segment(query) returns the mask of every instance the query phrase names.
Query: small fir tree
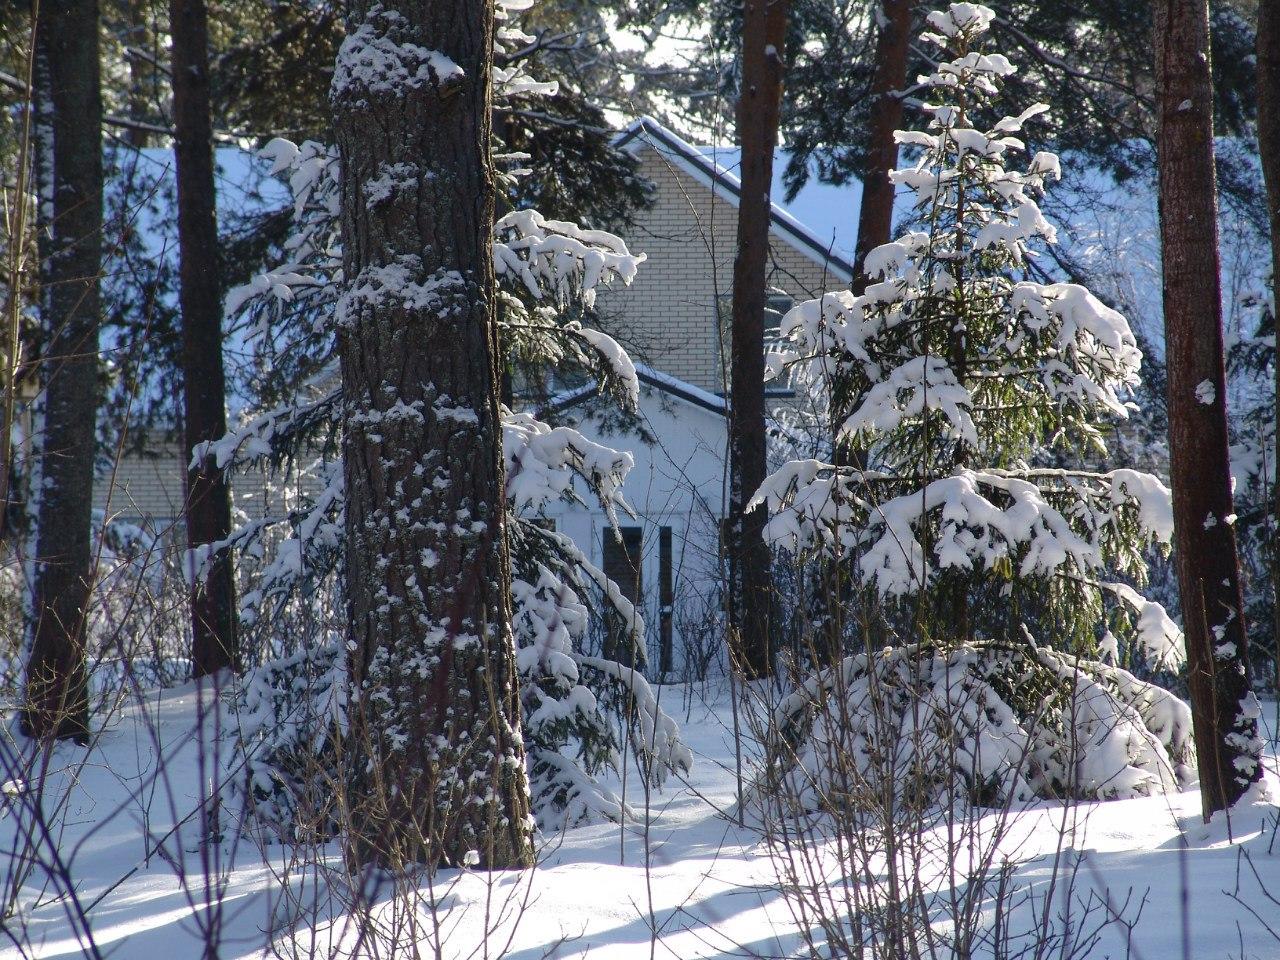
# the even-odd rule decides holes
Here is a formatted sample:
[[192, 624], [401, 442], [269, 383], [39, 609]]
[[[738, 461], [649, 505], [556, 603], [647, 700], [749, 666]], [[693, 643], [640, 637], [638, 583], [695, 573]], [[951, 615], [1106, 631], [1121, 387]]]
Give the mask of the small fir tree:
[[[924, 39], [946, 51], [932, 72], [918, 81], [930, 94], [928, 131], [897, 133], [898, 142], [919, 152], [917, 161], [891, 177], [915, 196], [916, 227], [866, 256], [864, 293], [838, 292], [797, 306], [782, 321], [783, 346], [770, 365], [814, 394], [835, 429], [835, 463], [794, 459], [772, 475], [755, 495], [771, 512], [766, 536], [795, 553], [839, 562], [866, 601], [851, 619], [865, 626], [864, 651], [816, 674], [777, 707], [774, 751], [796, 793], [809, 807], [841, 802], [851, 777], [926, 803], [963, 794], [979, 802], [1040, 797], [1114, 798], [1177, 790], [1195, 778], [1190, 712], [1175, 696], [1095, 657], [1118, 660], [1122, 648], [1166, 669], [1183, 660], [1181, 633], [1162, 608], [1139, 594], [1151, 543], [1167, 548], [1173, 530], [1168, 491], [1156, 477], [1133, 470], [1062, 467], [1106, 460], [1106, 422], [1125, 419], [1141, 356], [1126, 320], [1079, 285], [1031, 280], [1032, 245], [1055, 238], [1037, 203], [1047, 180], [1060, 174], [1056, 156], [1036, 152], [1024, 169], [1009, 169], [1008, 157], [1026, 147], [1016, 135], [1045, 105], [981, 126], [1001, 80], [1015, 70], [1005, 57], [977, 49], [994, 13], [980, 4], [958, 3], [930, 15]], [[909, 642], [895, 647], [882, 643], [896, 626]]]
[[1276, 621], [1277, 571], [1276, 505], [1277, 445], [1275, 314], [1273, 286], [1269, 279], [1262, 289], [1246, 294], [1244, 307], [1253, 313], [1252, 326], [1230, 345], [1227, 355], [1228, 387], [1231, 397], [1230, 452], [1236, 514], [1235, 528], [1242, 569], [1246, 619], [1250, 632], [1250, 647], [1254, 678], [1280, 691], [1280, 625]]
[[787, 463], [756, 494], [771, 507], [770, 537], [785, 546], [837, 552], [888, 612], [908, 615], [921, 635], [944, 641], [994, 637], [1019, 641], [1030, 627], [1038, 640], [1092, 655], [1109, 642], [1103, 614], [1116, 605], [1138, 649], [1165, 667], [1180, 662], [1180, 636], [1162, 608], [1143, 599], [1131, 586], [1145, 577], [1144, 551], [1153, 542], [1167, 547], [1172, 531], [1168, 492], [1156, 477], [1131, 470], [1066, 469], [1048, 464], [1105, 460], [1108, 421], [1124, 421], [1142, 357], [1125, 319], [1076, 283], [1038, 283], [1028, 278], [1034, 243], [1054, 243], [1055, 233], [1035, 202], [1049, 179], [1060, 176], [1058, 157], [1039, 151], [1022, 171], [1006, 167], [1009, 156], [1025, 148], [1015, 133], [1047, 108], [1042, 103], [986, 127], [979, 126], [1001, 80], [1016, 69], [1005, 57], [976, 49], [994, 14], [978, 4], [959, 3], [929, 17], [925, 38], [947, 52], [933, 73], [918, 80], [939, 101], [922, 107], [931, 118], [928, 131], [898, 131], [897, 141], [919, 151], [916, 163], [892, 173], [894, 183], [915, 193], [916, 228], [869, 253], [863, 269], [873, 281], [860, 296], [844, 290], [798, 305], [781, 322], [784, 347], [772, 358], [773, 373], [789, 372], [829, 409], [837, 447], [866, 451], [865, 469], [810, 460]]

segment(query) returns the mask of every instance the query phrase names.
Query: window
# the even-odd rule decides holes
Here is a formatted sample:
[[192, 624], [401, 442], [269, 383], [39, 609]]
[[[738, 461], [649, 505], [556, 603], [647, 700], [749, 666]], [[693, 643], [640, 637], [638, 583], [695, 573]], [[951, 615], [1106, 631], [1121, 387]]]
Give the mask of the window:
[[766, 331], [780, 327], [783, 316], [794, 306], [794, 300], [788, 295], [770, 295], [767, 299], [765, 314], [765, 325]]
[[[778, 328], [785, 313], [789, 311], [794, 304], [794, 299], [788, 295], [775, 293], [767, 295], [765, 313], [765, 328], [767, 336], [769, 330]], [[727, 293], [718, 295], [717, 302], [717, 318], [722, 330], [727, 334], [732, 318], [732, 295]]]
[[[622, 527], [616, 532], [610, 527], [603, 530], [602, 554], [604, 574], [617, 584], [622, 595], [639, 609], [643, 609], [643, 573], [642, 554], [643, 532], [641, 527]], [[615, 659], [629, 666], [636, 662], [635, 646], [643, 641], [642, 637], [626, 636], [616, 624], [612, 624], [605, 637], [604, 656], [608, 659]]]
[[[776, 293], [767, 296], [764, 322], [766, 347], [777, 338], [777, 331], [783, 317], [794, 305], [794, 299], [787, 295]], [[717, 319], [726, 369], [731, 355], [732, 294], [721, 294], [717, 299]], [[766, 383], [766, 393], [780, 393], [776, 387], [771, 388]]]
[[659, 673], [665, 679], [673, 670], [673, 633], [672, 629], [674, 596], [673, 591], [672, 527], [662, 526], [659, 533]]

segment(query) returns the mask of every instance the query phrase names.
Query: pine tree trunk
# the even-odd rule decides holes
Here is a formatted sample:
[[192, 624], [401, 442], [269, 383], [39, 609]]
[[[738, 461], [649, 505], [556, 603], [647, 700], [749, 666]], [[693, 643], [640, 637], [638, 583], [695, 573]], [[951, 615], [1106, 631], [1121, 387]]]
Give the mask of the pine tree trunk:
[[[204, 0], [171, 0], [170, 8], [180, 271], [180, 302], [182, 318], [185, 447], [189, 462], [196, 445], [220, 438], [226, 431], [218, 243], [216, 221], [213, 145], [207, 50], [208, 26]], [[200, 677], [239, 667], [232, 561], [229, 550], [220, 550], [207, 563], [206, 576], [194, 584], [191, 597], [193, 675]], [[208, 458], [197, 466], [188, 466], [185, 509], [188, 546], [193, 550], [227, 539], [231, 530], [230, 490], [225, 473]]]
[[[1280, 282], [1280, 13], [1274, 2], [1259, 3], [1257, 35], [1258, 138], [1261, 163], [1266, 186], [1271, 243], [1273, 290]], [[1280, 544], [1273, 540], [1271, 563], [1273, 599], [1273, 622], [1272, 626], [1277, 688], [1280, 688], [1280, 560], [1277, 556]], [[1280, 471], [1273, 462], [1272, 467], [1274, 482], [1271, 505], [1273, 538], [1280, 535], [1280, 489]], [[1280, 417], [1280, 351], [1276, 356], [1275, 410]], [[1276, 323], [1277, 345], [1280, 346], [1280, 323]]]
[[38, 85], [33, 95], [42, 98], [39, 146], [52, 160], [42, 172], [39, 181], [51, 194], [40, 198], [42, 311], [45, 345], [42, 363], [43, 407], [33, 612], [22, 727], [29, 736], [86, 739], [89, 723], [85, 655], [85, 627], [92, 580], [91, 516], [96, 413], [98, 404], [97, 367], [103, 183], [98, 11], [96, 0], [40, 4], [37, 30]]
[[[128, 118], [144, 124], [151, 120], [149, 92], [154, 86], [155, 69], [145, 58], [136, 53], [126, 52], [129, 78], [127, 100]], [[125, 0], [123, 14], [127, 20], [123, 40], [126, 47], [136, 50], [151, 47], [151, 31], [148, 22], [148, 11], [142, 0]], [[152, 145], [152, 135], [146, 130], [139, 127], [129, 127], [121, 134], [127, 144], [138, 149], [143, 149]]]
[[863, 262], [870, 251], [891, 240], [895, 187], [888, 175], [898, 163], [898, 146], [894, 134], [902, 126], [903, 106], [900, 91], [905, 87], [913, 4], [912, 0], [882, 0], [882, 20], [877, 41], [871, 95], [869, 139], [862, 186], [863, 190], [859, 211], [853, 292], [861, 295], [868, 281], [863, 272]]
[[532, 863], [530, 804], [524, 765], [511, 617], [499, 413], [499, 359], [492, 252], [495, 185], [490, 156], [493, 6], [491, 0], [411, 0], [390, 4], [353, 1], [331, 89], [342, 174], [342, 227], [345, 291], [338, 308], [344, 411], [348, 599], [355, 749], [368, 750], [356, 796], [353, 859], [397, 869], [412, 863], [458, 864], [473, 850], [484, 868], [520, 867]]
[[778, 132], [788, 0], [746, 0], [744, 11], [741, 91], [736, 114], [741, 153], [741, 192], [738, 210], [737, 252], [733, 271], [730, 400], [730, 498], [726, 550], [728, 556], [730, 635], [736, 661], [748, 677], [757, 678], [773, 673], [771, 555], [762, 535], [767, 516], [763, 506], [748, 512], [743, 508], [764, 481], [767, 472], [764, 388], [764, 334], [771, 209], [772, 167]]
[[1245, 716], [1241, 703], [1250, 691], [1248, 650], [1235, 537], [1229, 464], [1212, 121], [1212, 90], [1207, 0], [1156, 0], [1154, 23], [1158, 116], [1159, 203], [1163, 262], [1163, 293], [1168, 374], [1168, 404], [1177, 568], [1186, 641], [1193, 717], [1205, 817], [1232, 804], [1262, 774], [1257, 752], [1256, 721]]

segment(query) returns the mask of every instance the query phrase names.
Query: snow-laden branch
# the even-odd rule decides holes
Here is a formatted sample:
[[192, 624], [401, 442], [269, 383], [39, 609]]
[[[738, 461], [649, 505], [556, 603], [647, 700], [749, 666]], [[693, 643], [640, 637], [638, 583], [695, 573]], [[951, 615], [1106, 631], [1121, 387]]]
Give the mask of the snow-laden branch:
[[594, 305], [597, 287], [615, 277], [629, 285], [646, 255], [631, 255], [620, 238], [605, 231], [585, 229], [564, 221], [548, 220], [533, 210], [518, 210], [504, 215], [495, 225], [494, 261], [498, 274], [518, 280], [535, 299], [550, 297], [561, 300], [580, 297], [587, 306]]

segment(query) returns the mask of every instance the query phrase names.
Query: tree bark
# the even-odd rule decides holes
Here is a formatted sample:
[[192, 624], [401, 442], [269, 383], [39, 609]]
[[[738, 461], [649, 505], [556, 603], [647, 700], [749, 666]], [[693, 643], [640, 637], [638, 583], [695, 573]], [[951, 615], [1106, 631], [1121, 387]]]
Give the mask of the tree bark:
[[[222, 302], [220, 286], [207, 43], [208, 30], [205, 0], [170, 0], [180, 276], [185, 447], [188, 459], [185, 508], [188, 545], [193, 551], [226, 539], [231, 531], [230, 491], [226, 476], [209, 457], [191, 466], [196, 445], [218, 439], [226, 433], [225, 396], [221, 324]], [[191, 598], [193, 674], [196, 678], [239, 667], [233, 572], [230, 550], [223, 549], [208, 559], [204, 578], [193, 582]]]
[[412, 863], [457, 864], [473, 858], [486, 869], [528, 866], [533, 855], [512, 630], [499, 407], [499, 352], [492, 254], [495, 183], [490, 159], [493, 0], [405, 0], [392, 4], [353, 0], [331, 90], [342, 171], [342, 229], [345, 288], [338, 312], [344, 407], [348, 607], [355, 749], [368, 751], [357, 793], [351, 853], [356, 861], [400, 869]]
[[1156, 0], [1154, 18], [1158, 121], [1159, 204], [1163, 263], [1163, 290], [1168, 376], [1168, 406], [1176, 548], [1175, 563], [1179, 581], [1204, 814], [1231, 806], [1260, 775], [1256, 718], [1250, 719], [1242, 703], [1250, 692], [1249, 661], [1235, 536], [1229, 463], [1212, 115], [1208, 0]]
[[[126, 19], [121, 40], [126, 49], [125, 55], [129, 76], [127, 98], [128, 118], [141, 123], [155, 123], [155, 118], [151, 114], [149, 92], [155, 85], [155, 69], [140, 53], [134, 52], [145, 48], [153, 48], [151, 28], [148, 22], [148, 11], [141, 0], [124, 0], [122, 14]], [[125, 129], [121, 135], [125, 142], [136, 149], [143, 149], [152, 145], [153, 134], [140, 127], [130, 127]]]
[[899, 152], [894, 133], [902, 126], [903, 106], [900, 92], [905, 86], [912, 18], [913, 0], [883, 0], [871, 93], [869, 141], [862, 186], [863, 190], [859, 211], [853, 292], [860, 295], [865, 291], [868, 280], [863, 271], [863, 264], [868, 253], [891, 240], [895, 190], [889, 174], [897, 165]]
[[39, 128], [37, 148], [41, 151], [39, 222], [41, 241], [42, 324], [44, 328], [43, 403], [33, 608], [22, 730], [32, 737], [85, 740], [89, 728], [85, 643], [86, 617], [92, 582], [91, 515], [96, 412], [98, 404], [97, 360], [100, 301], [103, 175], [101, 140], [101, 102], [97, 0], [67, 0], [40, 4], [36, 33]]
[[[1257, 126], [1260, 158], [1267, 192], [1268, 217], [1271, 240], [1273, 291], [1280, 282], [1280, 13], [1274, 2], [1263, 1], [1259, 5], [1256, 41], [1257, 57], [1258, 117]], [[1276, 554], [1280, 544], [1273, 540], [1271, 566], [1273, 598], [1273, 647], [1277, 684], [1280, 685], [1280, 560]], [[1280, 471], [1273, 462], [1272, 523], [1273, 537], [1280, 537], [1275, 531], [1280, 527]], [[1280, 416], [1280, 352], [1276, 353], [1275, 366], [1275, 395], [1277, 416]], [[1275, 320], [1277, 344], [1280, 348], [1280, 323]]]
[[736, 113], [741, 156], [741, 191], [738, 209], [737, 248], [733, 271], [730, 400], [730, 495], [727, 543], [731, 650], [738, 665], [750, 679], [771, 675], [773, 668], [771, 555], [762, 535], [767, 513], [762, 506], [748, 512], [744, 507], [765, 479], [767, 470], [764, 387], [764, 336], [771, 208], [772, 167], [778, 132], [788, 0], [744, 0], [741, 90]]

